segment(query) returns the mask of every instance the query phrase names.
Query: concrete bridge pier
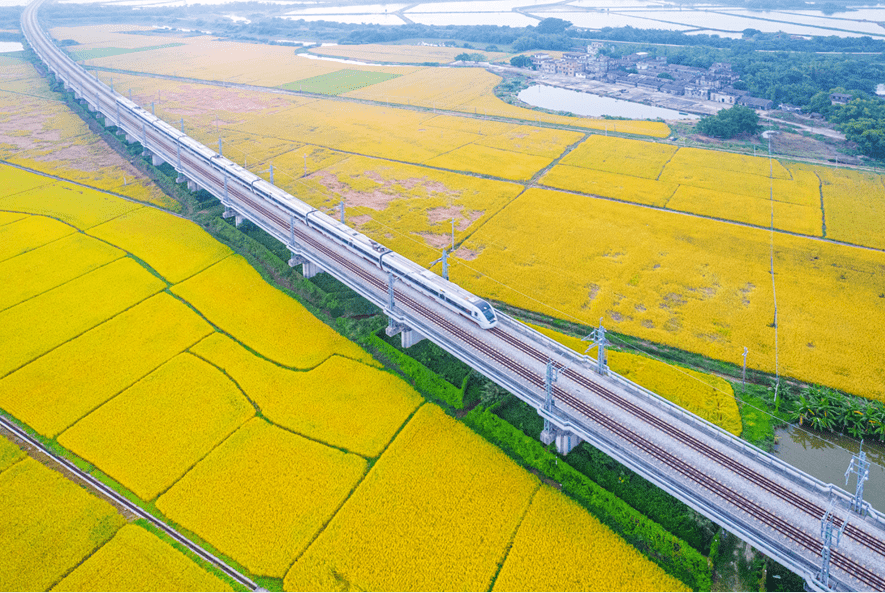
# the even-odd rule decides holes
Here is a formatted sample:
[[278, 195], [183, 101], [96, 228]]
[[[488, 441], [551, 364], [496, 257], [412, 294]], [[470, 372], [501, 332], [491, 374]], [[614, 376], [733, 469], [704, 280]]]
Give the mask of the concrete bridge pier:
[[[175, 183], [179, 184], [187, 182], [188, 182], [188, 184], [192, 183], [186, 177], [186, 176], [179, 172], [176, 178]], [[190, 185], [189, 184], [188, 189], [190, 189]]]
[[137, 140], [136, 138], [127, 133], [125, 135], [125, 139], [127, 143], [132, 144], [138, 141]]
[[307, 279], [309, 279], [325, 271], [317, 264], [309, 261], [305, 261], [302, 265], [302, 276]]
[[313, 277], [320, 273], [325, 272], [320, 266], [297, 253], [291, 251], [292, 255], [288, 263], [288, 265], [293, 268], [299, 265], [302, 265], [302, 276], [308, 279]]
[[401, 338], [401, 344], [403, 348], [409, 348], [418, 343], [427, 337], [403, 323], [390, 319], [389, 324], [385, 331], [388, 336], [392, 337], [399, 334]]
[[166, 162], [160, 157], [155, 154], [151, 154], [152, 162], [153, 166], [157, 167], [160, 166]]
[[582, 439], [570, 431], [559, 428], [551, 423], [547, 422], [544, 430], [539, 437], [541, 441], [545, 446], [555, 441], [557, 450], [562, 455], [566, 455], [569, 453], [582, 442]]
[[187, 185], [188, 190], [192, 192], [195, 192], [199, 190], [199, 186], [193, 181], [189, 179], [185, 178]]
[[229, 207], [226, 207], [224, 213], [223, 211], [222, 217], [226, 219], [233, 217], [235, 221], [235, 226], [239, 227], [242, 223], [244, 221], [244, 217], [233, 209]]

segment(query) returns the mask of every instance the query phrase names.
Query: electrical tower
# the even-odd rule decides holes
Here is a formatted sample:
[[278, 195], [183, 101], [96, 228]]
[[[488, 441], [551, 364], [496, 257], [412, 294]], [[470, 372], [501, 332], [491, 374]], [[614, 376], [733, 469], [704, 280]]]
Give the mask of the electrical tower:
[[829, 583], [829, 568], [831, 551], [837, 548], [841, 540], [842, 535], [847, 525], [847, 520], [844, 520], [840, 529], [834, 533], [835, 519], [833, 512], [833, 503], [831, 502], [830, 506], [821, 519], [821, 537], [823, 544], [821, 552], [821, 568], [818, 576], [820, 583], [829, 590], [831, 589]]
[[859, 454], [853, 456], [849, 466], [845, 473], [846, 485], [847, 486], [852, 473], [856, 474], [857, 478], [855, 494], [850, 506], [850, 509], [862, 515], [865, 514], [863, 499], [864, 482], [869, 478], [869, 472], [870, 462], [866, 460], [866, 453], [862, 450], [863, 442], [861, 439]]
[[435, 260], [429, 264], [429, 268], [441, 262], [442, 264], [442, 271], [441, 275], [443, 279], [447, 280], [449, 279], [448, 268], [448, 263], [447, 259], [448, 253], [447, 249], [443, 249], [441, 258]]
[[[545, 400], [543, 408], [546, 412], [551, 413], [555, 407], [553, 400], [553, 383], [555, 383], [558, 377], [558, 373], [559, 369], [555, 366], [552, 361], [548, 360], [546, 368], [545, 381]], [[546, 417], [544, 420], [544, 432], [551, 434], [554, 428]]]
[[605, 335], [606, 331], [602, 324], [602, 319], [601, 317], [599, 327], [595, 329], [587, 336], [582, 339], [582, 341], [590, 341], [591, 343], [585, 351], [585, 355], [593, 346], [598, 346], [597, 367], [597, 372], [601, 375], [607, 375], [607, 359], [605, 347], [608, 343]]

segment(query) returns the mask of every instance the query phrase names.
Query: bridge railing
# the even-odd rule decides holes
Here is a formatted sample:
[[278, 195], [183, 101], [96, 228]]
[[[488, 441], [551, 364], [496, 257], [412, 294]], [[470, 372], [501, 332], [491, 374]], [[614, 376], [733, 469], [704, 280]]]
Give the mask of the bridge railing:
[[[815, 492], [824, 497], [834, 499], [847, 509], [853, 497], [844, 490], [832, 484], [828, 484], [787, 464], [770, 454], [722, 429], [708, 421], [618, 374], [609, 369], [607, 377], [598, 377], [597, 381], [604, 385], [608, 380], [618, 384], [627, 391], [670, 416], [692, 426], [701, 432], [731, 449], [751, 458], [804, 489]], [[582, 355], [505, 314], [497, 313], [513, 329], [528, 338], [534, 343], [568, 361], [576, 368], [595, 373], [595, 359], [586, 355]], [[500, 375], [487, 364], [457, 344], [440, 335], [418, 319], [410, 318], [407, 323], [460, 359], [488, 374]], [[503, 386], [534, 407], [539, 408], [543, 405], [543, 398], [531, 388], [509, 379], [504, 379]], [[885, 529], [885, 515], [867, 505], [868, 519]], [[268, 226], [260, 223], [261, 217], [249, 211], [249, 218], [285, 244], [290, 243]], [[93, 75], [94, 82], [107, 92], [116, 95], [109, 86]], [[34, 49], [45, 63], [54, 66], [51, 60], [32, 43]], [[383, 308], [383, 300], [373, 294], [368, 298]], [[55, 74], [70, 85], [71, 81], [54, 67]], [[352, 288], [354, 283], [333, 272], [336, 277]], [[61, 59], [77, 66], [59, 49]], [[107, 118], [115, 115], [106, 112], [99, 103], [97, 107]], [[329, 272], [334, 271], [334, 266], [323, 266]], [[366, 291], [357, 289], [364, 296], [369, 296]], [[90, 97], [84, 95], [83, 100], [90, 101]], [[241, 203], [237, 208], [247, 210]], [[128, 130], [134, 134], [138, 130]]]
[[[619, 383], [622, 387], [670, 416], [681, 420], [733, 450], [751, 458], [792, 482], [825, 498], [835, 500], [847, 509], [854, 497], [838, 486], [825, 482], [790, 465], [773, 455], [738, 437], [705, 419], [681, 407], [653, 392], [610, 370], [608, 377]], [[867, 517], [880, 528], [885, 528], [885, 515], [866, 503]]]

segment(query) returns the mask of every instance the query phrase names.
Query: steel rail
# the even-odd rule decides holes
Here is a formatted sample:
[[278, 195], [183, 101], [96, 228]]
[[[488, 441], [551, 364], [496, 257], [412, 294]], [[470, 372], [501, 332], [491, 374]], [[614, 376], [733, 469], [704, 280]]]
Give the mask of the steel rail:
[[86, 483], [93, 489], [116, 504], [140, 518], [147, 520], [177, 542], [205, 561], [210, 563], [241, 585], [255, 591], [260, 589], [259, 585], [201, 547], [195, 544], [164, 522], [155, 517], [66, 459], [55, 454], [14, 424], [0, 416], [0, 426], [57, 463]]
[[[578, 430], [578, 434], [681, 500], [750, 541], [755, 546], [804, 575], [813, 587], [823, 586], [815, 580], [814, 563], [820, 555], [820, 546], [807, 525], [802, 530], [677, 456], [680, 447], [700, 454], [714, 468], [718, 468], [815, 519], [824, 508], [728, 455], [732, 454], [780, 475], [810, 496], [834, 496], [843, 503], [850, 498], [843, 490], [816, 480], [613, 373], [627, 397], [606, 386], [614, 382], [609, 378], [590, 379], [586, 359], [502, 314], [498, 328], [486, 331], [467, 329], [433, 310], [433, 300], [409, 287], [397, 284], [393, 290], [398, 309], [384, 311], [438, 343], [441, 347], [496, 380], [562, 428]], [[157, 119], [145, 124], [145, 112], [82, 70], [52, 43], [38, 25], [35, 11], [42, 0], [37, 0], [27, 7], [21, 21], [25, 36], [46, 64], [87, 103], [92, 103], [131, 138], [170, 164], [177, 161], [179, 171], [296, 252], [309, 246], [309, 258], [358, 293], [384, 308], [388, 290], [386, 274], [347, 252], [335, 239], [293, 217], [282, 203], [266, 198], [251, 185], [248, 178], [234, 171], [217, 171], [210, 163], [234, 164], [217, 154], [209, 158], [178, 142], [187, 136]], [[527, 356], [531, 364], [540, 368], [553, 358], [564, 363], [562, 377], [606, 405], [617, 408], [658, 435], [679, 445], [670, 451], [614, 420], [598, 406], [554, 385], [554, 400], [575, 411], [575, 415], [560, 407], [551, 415], [541, 410], [545, 385], [542, 372], [512, 358], [514, 352]], [[878, 574], [844, 554], [833, 553], [832, 565], [871, 589], [885, 589], [885, 582]], [[854, 515], [846, 530], [848, 538], [876, 553], [881, 574], [885, 547], [880, 538], [855, 525], [862, 519]], [[786, 540], [805, 551], [805, 556], [758, 529], [756, 525], [775, 530]], [[873, 510], [861, 524], [881, 530], [885, 519]], [[853, 587], [834, 574], [833, 584], [845, 589]], [[682, 477], [681, 482], [662, 471], [661, 466]], [[730, 511], [732, 507], [747, 515], [750, 523]], [[717, 498], [727, 502], [727, 506], [711, 502]], [[588, 427], [586, 420], [606, 431]], [[713, 446], [714, 442], [725, 448], [724, 452]], [[661, 418], [652, 409], [666, 412]]]

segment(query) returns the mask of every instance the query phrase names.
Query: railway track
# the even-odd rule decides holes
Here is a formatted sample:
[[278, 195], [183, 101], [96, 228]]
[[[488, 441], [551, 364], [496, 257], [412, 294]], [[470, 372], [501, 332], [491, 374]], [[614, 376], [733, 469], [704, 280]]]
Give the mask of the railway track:
[[[567, 404], [610, 432], [625, 438], [633, 446], [757, 520], [770, 527], [816, 556], [820, 556], [822, 547], [820, 542], [759, 505], [679, 459], [669, 452], [558, 387], [554, 387], [554, 399]], [[688, 434], [665, 423], [657, 417], [571, 369], [565, 368], [563, 374], [600, 396], [643, 419], [650, 424], [674, 434], [677, 439], [700, 452], [708, 455], [733, 471], [817, 518], [826, 512], [816, 505], [800, 498], [776, 483], [728, 457]], [[545, 388], [545, 378], [514, 362], [503, 354], [403, 293], [395, 290], [395, 299], [493, 359], [539, 389]], [[304, 242], [381, 291], [387, 290], [386, 283], [354, 265], [345, 258], [298, 230], [294, 233]], [[831, 563], [851, 573], [874, 590], [885, 591], [885, 580], [858, 563], [835, 551], [831, 555]], [[539, 362], [546, 363], [547, 359], [537, 350], [498, 328], [489, 331]], [[272, 220], [285, 232], [287, 226], [284, 221], [244, 196], [238, 195], [252, 208], [256, 209]], [[879, 547], [881, 543], [873, 537], [867, 537]]]
[[[675, 426], [667, 423], [657, 416], [610, 390], [567, 367], [562, 372], [564, 376], [597, 395], [664, 431], [687, 446], [722, 465], [757, 486], [815, 518], [823, 517], [826, 509], [800, 496], [772, 480], [733, 459]], [[880, 556], [885, 558], [885, 544], [861, 529], [849, 523], [845, 530], [845, 534], [856, 541], [863, 543]], [[527, 343], [515, 339], [505, 332], [500, 332], [501, 338], [539, 362], [547, 362], [545, 355]], [[837, 528], [842, 526], [843, 519], [837, 516], [835, 522]]]
[[[570, 391], [555, 383], [552, 394], [563, 417], [585, 429], [588, 435], [606, 435], [606, 441], [630, 452], [633, 460], [653, 463], [656, 470], [645, 476], [660, 484], [664, 480], [662, 468], [679, 479], [679, 493], [690, 501], [718, 500], [717, 507], [745, 515], [754, 546], [773, 551], [785, 541], [797, 558], [795, 567], [813, 581], [814, 575], [808, 564], [820, 562], [821, 545], [813, 526], [825, 512], [820, 492], [796, 480], [796, 492], [764, 473], [768, 470], [747, 454], [743, 463], [739, 446], [728, 446], [688, 422], [671, 421], [636, 403], [629, 390], [620, 393], [580, 364], [563, 367], [560, 377], [568, 380]], [[286, 244], [303, 247], [316, 261], [363, 295], [370, 294], [375, 302], [386, 302], [388, 283], [386, 273], [347, 253], [338, 244], [288, 213], [278, 202], [266, 199], [235, 172], [214, 170], [213, 160], [198, 151], [209, 149], [187, 150], [167, 131], [166, 136], [124, 110], [113, 93], [73, 64], [48, 40], [35, 21], [36, 0], [25, 12], [21, 21], [31, 43], [63, 65], [85, 99], [94, 101], [109, 119], [130, 128], [126, 132], [202, 186]], [[393, 288], [395, 307], [439, 338], [450, 352], [463, 352], [500, 374], [500, 378], [520, 387], [521, 396], [534, 406], [543, 399], [546, 363], [556, 357], [574, 361], [525, 328], [519, 331], [508, 318], [495, 329], [482, 331], [436, 310], [433, 300], [398, 282]], [[830, 564], [865, 588], [885, 591], [885, 563], [885, 543], [872, 532], [883, 526], [846, 513], [836, 519], [837, 528], [847, 521], [844, 534], [864, 553], [833, 551]], [[795, 509], [806, 518], [798, 523], [778, 515], [777, 508]], [[704, 471], [688, 462], [686, 452], [700, 457], [712, 470]], [[778, 535], [768, 545], [764, 529]], [[762, 492], [769, 498], [760, 503], [751, 499]], [[877, 564], [878, 573], [866, 566], [868, 557]]]
[[85, 472], [69, 461], [55, 454], [14, 424], [0, 416], [0, 425], [6, 430], [60, 465], [67, 471], [76, 476], [94, 490], [113, 502], [116, 506], [124, 508], [135, 516], [150, 522], [178, 543], [205, 561], [210, 563], [220, 570], [229, 577], [250, 590], [256, 591], [261, 590], [257, 584], [228, 565], [223, 561], [192, 542], [172, 528], [126, 498]]

